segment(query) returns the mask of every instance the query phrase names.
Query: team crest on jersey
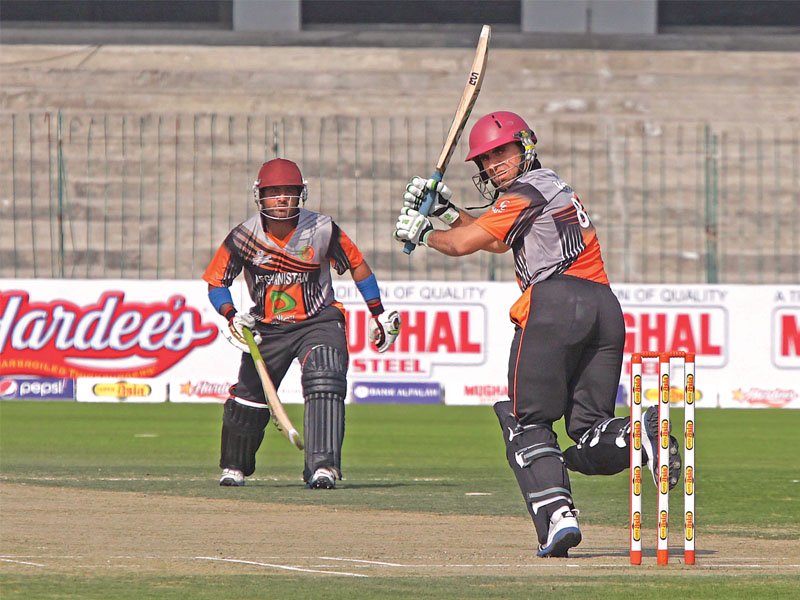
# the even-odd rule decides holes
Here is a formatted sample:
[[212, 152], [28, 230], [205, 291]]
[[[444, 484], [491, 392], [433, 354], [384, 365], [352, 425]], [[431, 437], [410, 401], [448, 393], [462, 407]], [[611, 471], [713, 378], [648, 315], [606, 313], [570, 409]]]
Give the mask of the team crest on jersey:
[[313, 260], [315, 254], [313, 246], [307, 244], [298, 250], [297, 255], [300, 259], [307, 262]]
[[491, 210], [495, 213], [501, 213], [509, 207], [510, 201], [507, 199], [491, 207], [493, 208]]

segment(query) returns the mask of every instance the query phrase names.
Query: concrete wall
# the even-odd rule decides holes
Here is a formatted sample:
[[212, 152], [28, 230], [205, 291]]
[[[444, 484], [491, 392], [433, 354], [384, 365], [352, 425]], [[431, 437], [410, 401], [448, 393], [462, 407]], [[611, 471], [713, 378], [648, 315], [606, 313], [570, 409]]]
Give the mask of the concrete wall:
[[631, 34], [655, 34], [657, 30], [657, 0], [521, 0], [522, 7], [521, 28], [523, 32], [562, 33]]
[[301, 5], [300, 0], [233, 0], [233, 21], [232, 25], [234, 31], [299, 31], [301, 27]]

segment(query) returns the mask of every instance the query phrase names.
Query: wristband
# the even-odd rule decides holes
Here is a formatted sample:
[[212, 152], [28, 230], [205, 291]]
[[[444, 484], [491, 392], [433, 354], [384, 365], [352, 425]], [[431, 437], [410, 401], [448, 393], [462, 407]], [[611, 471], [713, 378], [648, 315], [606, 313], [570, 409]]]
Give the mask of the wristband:
[[237, 311], [235, 307], [232, 306], [222, 315], [229, 323], [237, 313]]
[[371, 274], [366, 278], [355, 282], [358, 289], [366, 303], [372, 315], [376, 316], [384, 312], [380, 296], [380, 292], [375, 275]]
[[381, 298], [377, 298], [367, 302], [367, 306], [373, 316], [378, 316], [384, 312], [384, 308], [380, 299]]
[[214, 287], [208, 291], [208, 296], [210, 301], [218, 313], [220, 312], [222, 306], [229, 304], [233, 305], [233, 300], [229, 288], [225, 287]]

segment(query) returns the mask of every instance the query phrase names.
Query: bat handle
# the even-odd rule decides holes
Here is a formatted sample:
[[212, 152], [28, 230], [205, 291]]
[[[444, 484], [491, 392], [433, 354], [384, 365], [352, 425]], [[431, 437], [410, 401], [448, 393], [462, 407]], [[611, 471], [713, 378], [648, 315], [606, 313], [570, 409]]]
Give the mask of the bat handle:
[[[429, 190], [426, 195], [419, 209], [421, 215], [428, 216], [436, 198], [436, 192], [433, 190]], [[416, 248], [416, 244], [410, 241], [406, 241], [403, 248], [403, 252], [408, 255]], [[437, 170], [433, 174], [431, 178], [438, 183], [442, 181], [443, 175], [441, 171]]]
[[260, 352], [256, 343], [253, 335], [249, 328], [243, 326], [243, 334], [247, 343], [248, 348], [255, 362], [259, 361], [263, 362]]

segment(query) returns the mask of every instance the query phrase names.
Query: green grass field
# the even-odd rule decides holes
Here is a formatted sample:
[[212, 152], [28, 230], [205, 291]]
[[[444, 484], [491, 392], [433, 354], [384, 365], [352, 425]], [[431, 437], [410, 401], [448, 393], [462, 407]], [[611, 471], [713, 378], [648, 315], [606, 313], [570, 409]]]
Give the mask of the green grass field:
[[[698, 410], [697, 463], [698, 567], [678, 570], [642, 567], [647, 571], [583, 575], [567, 568], [527, 571], [516, 576], [386, 576], [343, 582], [328, 577], [287, 574], [169, 576], [145, 573], [136, 576], [81, 573], [59, 576], [0, 562], [2, 598], [254, 598], [258, 597], [327, 598], [489, 598], [532, 597], [538, 591], [557, 597], [604, 598], [620, 597], [767, 598], [798, 597], [800, 566], [795, 564], [776, 573], [757, 569], [728, 572], [703, 567], [703, 535], [730, 536], [731, 540], [800, 540], [800, 469], [798, 465], [800, 410]], [[489, 407], [393, 406], [348, 406], [344, 462], [345, 479], [334, 492], [310, 492], [301, 485], [302, 455], [270, 427], [259, 454], [256, 476], [265, 482], [236, 490], [236, 498], [248, 503], [278, 502], [283, 504], [446, 515], [520, 516], [525, 514], [519, 491], [507, 465], [496, 419]], [[216, 485], [221, 407], [217, 405], [126, 405], [2, 402], [0, 406], [0, 479], [2, 483], [211, 499], [230, 499], [232, 490]], [[582, 524], [625, 528], [628, 516], [627, 473], [611, 477], [571, 476]], [[4, 523], [13, 517], [3, 510], [0, 514], [0, 558], [8, 553]], [[293, 422], [302, 423], [302, 407], [287, 407]], [[653, 514], [651, 493], [645, 499], [646, 514]], [[680, 513], [680, 494], [675, 494], [673, 510]], [[570, 445], [567, 436], [559, 431], [562, 448]], [[683, 415], [675, 409], [672, 421], [677, 424]]]

